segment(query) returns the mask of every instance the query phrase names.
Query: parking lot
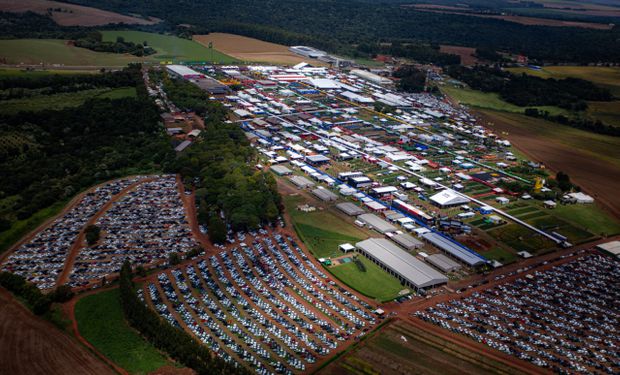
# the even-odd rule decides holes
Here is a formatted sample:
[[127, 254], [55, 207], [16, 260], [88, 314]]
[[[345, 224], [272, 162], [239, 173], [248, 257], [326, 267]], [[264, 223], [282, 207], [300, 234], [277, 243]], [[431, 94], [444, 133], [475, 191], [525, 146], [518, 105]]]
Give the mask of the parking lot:
[[236, 235], [235, 244], [216, 255], [195, 261], [190, 264], [154, 275], [146, 284], [141, 296], [172, 324], [190, 331], [220, 357], [240, 363], [258, 373], [298, 373], [306, 370], [341, 347], [361, 337], [377, 323], [378, 319], [373, 312], [374, 307], [327, 278], [326, 274], [308, 257], [291, 237], [262, 229], [258, 232]]
[[481, 292], [474, 292], [471, 296], [438, 304], [415, 314], [418, 318], [459, 334], [464, 335], [505, 353], [560, 373], [603, 373], [616, 374], [620, 369], [620, 334], [618, 330], [620, 317], [619, 294], [617, 286], [620, 270], [617, 259], [593, 253], [588, 254], [544, 271], [534, 271], [509, 283], [501, 284]]

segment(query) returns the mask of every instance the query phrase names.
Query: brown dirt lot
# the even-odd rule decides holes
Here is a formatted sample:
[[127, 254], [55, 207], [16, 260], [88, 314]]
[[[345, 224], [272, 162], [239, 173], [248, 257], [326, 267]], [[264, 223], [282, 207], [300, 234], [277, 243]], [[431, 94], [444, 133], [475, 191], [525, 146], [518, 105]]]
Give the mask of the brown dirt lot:
[[157, 23], [159, 20], [153, 19], [149, 20], [133, 17], [89, 7], [53, 1], [43, 0], [0, 0], [0, 11], [17, 12], [22, 12], [31, 11], [42, 14], [46, 14], [48, 8], [61, 8], [63, 12], [52, 12], [52, 18], [59, 24], [65, 26], [95, 26], [113, 23], [140, 24], [148, 25]]
[[491, 111], [477, 111], [483, 119], [486, 126], [510, 140], [520, 150], [534, 161], [541, 161], [552, 171], [562, 171], [569, 174], [572, 180], [588, 193], [592, 194], [598, 202], [604, 206], [614, 217], [620, 217], [620, 195], [617, 193], [620, 179], [620, 140], [614, 137], [606, 137], [575, 129], [565, 126], [527, 117], [522, 115]]
[[35, 316], [17, 301], [5, 290], [0, 287], [0, 341], [2, 348], [0, 355], [1, 373], [18, 375], [23, 374], [116, 374], [111, 369], [66, 334], [62, 332], [48, 322]]
[[304, 58], [289, 51], [287, 46], [263, 41], [256, 39], [233, 34], [221, 33], [211, 33], [207, 35], [195, 35], [194, 40], [204, 45], [208, 45], [212, 41], [213, 47], [228, 55], [244, 61], [273, 63], [288, 64], [295, 64], [306, 61], [310, 62], [311, 59]]
[[440, 52], [445, 53], [457, 55], [461, 57], [461, 65], [473, 65], [477, 63], [478, 59], [474, 56], [475, 48], [469, 47], [456, 46], [446, 45], [440, 45]]

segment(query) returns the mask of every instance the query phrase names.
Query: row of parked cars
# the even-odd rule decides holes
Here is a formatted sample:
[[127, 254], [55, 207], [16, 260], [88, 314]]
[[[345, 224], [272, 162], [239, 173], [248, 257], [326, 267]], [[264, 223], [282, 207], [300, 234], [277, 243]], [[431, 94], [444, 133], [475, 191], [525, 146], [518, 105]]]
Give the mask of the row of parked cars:
[[95, 224], [101, 229], [102, 239], [97, 243], [86, 247], [81, 250], [76, 260], [70, 276], [70, 286], [82, 286], [118, 271], [125, 260], [129, 260], [134, 265], [144, 265], [166, 260], [171, 253], [183, 254], [198, 245], [191, 232], [174, 175], [164, 175], [143, 183], [114, 203]]
[[620, 374], [620, 290], [617, 285], [620, 278], [620, 262], [615, 258], [592, 253], [544, 271], [534, 271], [517, 280], [475, 293], [468, 297], [439, 304], [415, 314], [420, 318], [454, 332], [465, 335], [501, 351], [558, 373], [601, 373]]
[[124, 189], [150, 176], [136, 176], [136, 177], [114, 180], [99, 186], [85, 194], [77, 204], [28, 241], [17, 248], [6, 260], [2, 266], [2, 270], [9, 271], [23, 276], [43, 289], [51, 289], [55, 287], [58, 276], [62, 272], [69, 250], [75, 242], [80, 232], [86, 224], [103, 206]]
[[139, 295], [148, 295], [155, 309], [167, 320], [177, 327], [182, 327], [181, 322], [200, 340], [225, 359], [242, 363], [259, 374], [302, 372], [320, 356], [328, 355], [344, 341], [377, 322], [372, 307], [347, 290], [338, 287], [309, 259], [292, 239], [276, 233], [262, 230], [236, 237], [246, 241], [231, 249], [189, 265], [158, 274], [156, 281], [149, 282], [145, 293]]

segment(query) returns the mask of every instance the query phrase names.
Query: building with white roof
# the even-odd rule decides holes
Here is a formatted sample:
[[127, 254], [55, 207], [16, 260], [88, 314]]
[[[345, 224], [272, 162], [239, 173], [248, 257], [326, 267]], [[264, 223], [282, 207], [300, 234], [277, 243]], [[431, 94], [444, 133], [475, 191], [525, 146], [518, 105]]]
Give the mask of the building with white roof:
[[431, 202], [438, 206], [443, 208], [456, 206], [469, 203], [470, 201], [469, 199], [461, 195], [450, 189], [446, 189], [434, 195], [429, 198]]

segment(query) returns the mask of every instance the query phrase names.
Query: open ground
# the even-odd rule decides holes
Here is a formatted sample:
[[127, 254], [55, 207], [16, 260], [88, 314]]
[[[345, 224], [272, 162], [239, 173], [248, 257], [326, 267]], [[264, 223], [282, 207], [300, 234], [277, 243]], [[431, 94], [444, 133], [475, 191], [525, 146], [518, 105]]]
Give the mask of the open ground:
[[34, 315], [6, 291], [0, 287], [0, 341], [2, 345], [0, 352], [0, 362], [2, 366], [2, 373], [15, 374], [114, 374], [115, 372], [67, 335], [48, 322]]
[[467, 66], [476, 64], [479, 60], [474, 56], [476, 49], [471, 47], [467, 47], [448, 45], [440, 45], [440, 52], [445, 53], [452, 54], [460, 56], [461, 60], [461, 64]]
[[61, 2], [42, 0], [21, 0], [17, 1], [11, 0], [0, 0], [0, 11], [19, 12], [31, 11], [42, 14], [48, 14], [48, 8], [61, 9], [61, 11], [55, 11], [51, 12], [52, 18], [59, 24], [65, 26], [95, 26], [116, 23], [150, 25], [160, 21], [156, 19], [147, 19], [129, 16], [94, 8]]
[[287, 46], [263, 41], [253, 38], [233, 34], [223, 33], [211, 33], [207, 35], [195, 35], [193, 40], [207, 47], [211, 42], [213, 47], [228, 55], [243, 61], [252, 62], [260, 62], [286, 64], [296, 64], [305, 60], [309, 60], [293, 53], [289, 51]]

